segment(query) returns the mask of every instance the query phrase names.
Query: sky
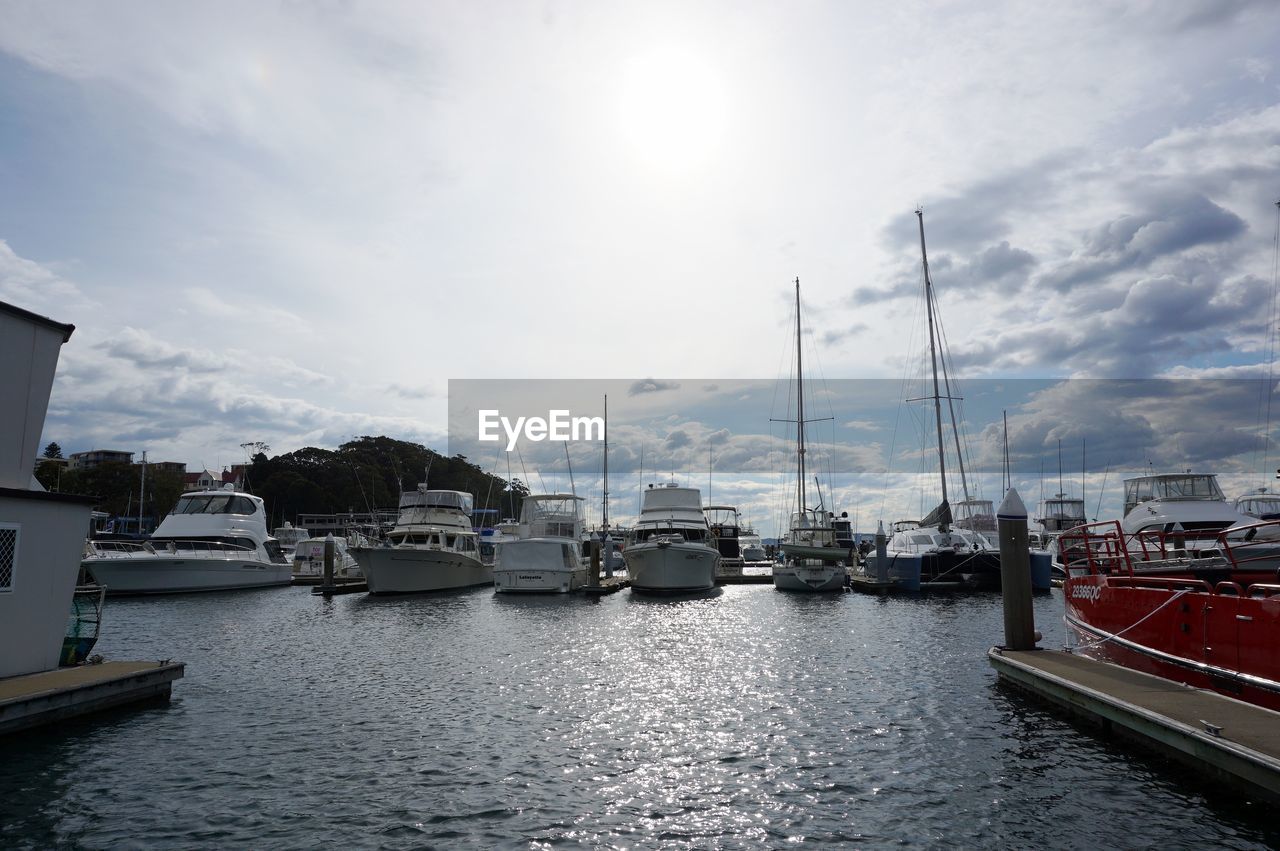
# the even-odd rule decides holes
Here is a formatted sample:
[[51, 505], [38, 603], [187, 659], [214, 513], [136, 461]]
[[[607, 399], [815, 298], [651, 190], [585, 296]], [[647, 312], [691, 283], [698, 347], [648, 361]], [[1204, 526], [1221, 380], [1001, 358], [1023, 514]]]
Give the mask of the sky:
[[[1260, 397], [1224, 379], [1270, 383], [1275, 351], [1275, 241], [1280, 183], [1280, 7], [1270, 0], [1125, 2], [665, 3], [0, 3], [0, 299], [77, 327], [62, 353], [43, 436], [68, 452], [113, 448], [215, 470], [244, 459], [244, 442], [268, 443], [272, 455], [379, 433], [446, 450], [451, 381], [609, 379], [683, 385], [683, 394], [648, 394], [675, 423], [640, 415], [610, 423], [619, 466], [680, 429], [699, 458], [729, 436], [767, 435], [774, 399], [752, 424], [717, 421], [713, 383], [785, 383], [791, 373], [793, 279], [801, 281], [807, 373], [829, 383], [874, 378], [896, 387], [920, 372], [923, 339], [918, 207], [923, 210], [932, 278], [957, 379], [1030, 381], [999, 406], [1029, 454], [1054, 468], [1057, 446], [1113, 439], [1143, 446], [1127, 462], [1220, 472], [1228, 490], [1262, 485]], [[1091, 379], [1189, 379], [1211, 401], [1189, 411], [1185, 394], [1105, 394]], [[830, 440], [874, 472], [902, 469], [883, 444], [843, 427]], [[911, 489], [860, 483], [843, 501], [915, 514]], [[764, 516], [765, 483], [721, 491]], [[990, 407], [966, 426], [971, 440], [992, 442]], [[1100, 449], [1090, 493], [1117, 476]], [[1019, 483], [1039, 497], [1039, 475]]]

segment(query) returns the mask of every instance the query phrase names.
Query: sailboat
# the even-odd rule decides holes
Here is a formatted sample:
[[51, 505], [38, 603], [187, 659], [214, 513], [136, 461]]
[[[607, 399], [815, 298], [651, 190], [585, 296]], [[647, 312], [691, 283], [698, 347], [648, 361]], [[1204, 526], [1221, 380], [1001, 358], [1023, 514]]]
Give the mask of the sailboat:
[[818, 592], [842, 590], [846, 586], [847, 570], [843, 561], [852, 557], [851, 550], [838, 547], [830, 514], [820, 508], [810, 508], [807, 503], [807, 478], [805, 468], [805, 424], [814, 420], [805, 419], [802, 362], [802, 342], [800, 308], [800, 287], [798, 277], [795, 282], [796, 318], [796, 371], [797, 405], [795, 422], [797, 437], [797, 472], [796, 511], [792, 515], [789, 529], [779, 545], [784, 555], [784, 563], [773, 567], [774, 587], [780, 590]]
[[[935, 298], [927, 260], [922, 210], [917, 209], [924, 281], [933, 393], [925, 398], [932, 400], [936, 431], [941, 503], [914, 527], [899, 529], [888, 541], [887, 550], [890, 555], [918, 556], [920, 560], [919, 580], [922, 587], [1000, 588], [999, 549], [977, 528], [957, 528], [953, 521], [952, 509], [948, 497], [941, 399], [951, 400], [950, 387], [945, 395], [940, 389], [935, 321]], [[963, 507], [966, 521], [985, 520], [983, 501], [970, 499], [966, 480], [964, 484], [965, 498], [958, 504]], [[959, 438], [952, 409], [951, 428], [956, 437], [957, 453], [959, 458]], [[986, 524], [970, 522], [965, 525], [977, 526]], [[962, 458], [959, 462], [963, 477]]]

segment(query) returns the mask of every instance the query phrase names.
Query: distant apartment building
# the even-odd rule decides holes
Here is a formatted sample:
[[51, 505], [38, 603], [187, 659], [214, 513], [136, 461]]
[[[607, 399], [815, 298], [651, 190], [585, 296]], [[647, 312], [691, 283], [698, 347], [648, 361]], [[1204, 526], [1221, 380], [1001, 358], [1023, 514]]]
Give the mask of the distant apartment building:
[[113, 450], [91, 450], [86, 452], [72, 453], [69, 457], [69, 469], [74, 470], [92, 469], [106, 463], [121, 463], [132, 464], [133, 453]]
[[153, 473], [158, 472], [172, 473], [185, 476], [186, 472], [186, 464], [183, 462], [177, 462], [168, 461], [164, 462], [148, 462], [147, 465], [149, 471]]

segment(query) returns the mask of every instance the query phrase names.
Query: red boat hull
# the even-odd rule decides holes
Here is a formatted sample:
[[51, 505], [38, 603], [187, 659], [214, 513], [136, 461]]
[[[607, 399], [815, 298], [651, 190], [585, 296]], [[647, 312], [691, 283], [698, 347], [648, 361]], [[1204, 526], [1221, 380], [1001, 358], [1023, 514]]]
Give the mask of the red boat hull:
[[1231, 581], [1210, 582], [1190, 574], [1180, 577], [1146, 577], [1094, 573], [1067, 577], [1064, 584], [1067, 620], [1080, 642], [1079, 653], [1280, 711], [1280, 589], [1273, 574], [1236, 574]]

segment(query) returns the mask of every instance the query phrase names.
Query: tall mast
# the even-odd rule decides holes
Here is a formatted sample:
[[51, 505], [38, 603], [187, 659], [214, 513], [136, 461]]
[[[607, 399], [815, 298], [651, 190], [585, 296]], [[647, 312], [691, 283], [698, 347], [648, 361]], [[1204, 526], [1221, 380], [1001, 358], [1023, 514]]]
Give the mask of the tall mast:
[[[918, 220], [924, 277], [932, 374], [933, 392], [942, 496], [943, 503], [947, 502], [946, 477], [939, 389], [934, 324], [932, 286], [929, 274], [925, 241], [922, 209], [916, 209]], [[942, 532], [948, 531], [945, 522], [939, 525]]]
[[603, 475], [602, 518], [603, 529], [607, 538], [609, 525], [608, 518], [608, 503], [609, 499], [608, 478], [608, 452], [607, 429], [607, 393], [604, 396], [604, 431], [603, 436], [604, 442]]
[[800, 287], [798, 276], [795, 280], [797, 368], [797, 395], [798, 489], [799, 511], [803, 514], [806, 510], [805, 474], [804, 417], [802, 365], [801, 329], [800, 310]]

